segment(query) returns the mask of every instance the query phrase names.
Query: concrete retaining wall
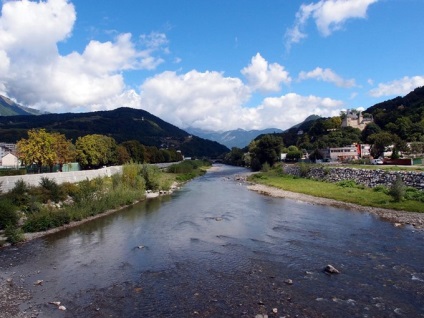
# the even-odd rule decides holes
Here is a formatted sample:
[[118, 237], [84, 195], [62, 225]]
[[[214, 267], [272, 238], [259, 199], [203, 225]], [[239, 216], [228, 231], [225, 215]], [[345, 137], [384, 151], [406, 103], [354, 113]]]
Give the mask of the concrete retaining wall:
[[26, 183], [32, 186], [37, 186], [40, 184], [41, 178], [45, 177], [46, 178], [53, 179], [59, 184], [66, 182], [70, 182], [72, 183], [81, 181], [87, 179], [91, 180], [97, 177], [101, 177], [110, 176], [114, 174], [122, 172], [122, 166], [113, 166], [111, 167], [107, 167], [95, 170], [90, 170], [67, 172], [46, 173], [29, 175], [9, 176], [0, 177], [0, 181], [1, 185], [0, 188], [2, 192], [7, 192], [11, 190], [14, 186], [16, 182], [21, 179]]
[[[368, 169], [347, 168], [339, 167], [311, 166], [307, 173], [307, 177], [332, 182], [337, 182], [345, 180], [354, 180], [356, 183], [364, 185], [368, 187], [374, 187], [379, 185], [383, 185], [387, 187], [390, 187], [398, 175], [400, 175], [405, 185], [419, 189], [424, 191], [424, 173], [415, 171], [389, 171], [381, 169], [372, 170]], [[285, 173], [298, 176], [302, 175], [299, 165], [284, 165], [283, 168]]]

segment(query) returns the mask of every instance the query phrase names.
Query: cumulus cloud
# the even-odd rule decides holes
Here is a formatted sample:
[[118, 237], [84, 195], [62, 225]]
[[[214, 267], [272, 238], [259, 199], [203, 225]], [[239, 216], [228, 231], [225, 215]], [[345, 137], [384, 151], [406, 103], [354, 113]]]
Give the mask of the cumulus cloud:
[[302, 4], [296, 15], [295, 22], [292, 28], [288, 29], [285, 35], [287, 49], [294, 43], [298, 43], [308, 36], [304, 30], [309, 19], [313, 19], [314, 20], [318, 30], [323, 36], [328, 36], [333, 32], [342, 28], [342, 27], [347, 20], [354, 18], [365, 18], [369, 6], [374, 3], [378, 2], [380, 0], [321, 0], [315, 3]]
[[326, 117], [334, 116], [338, 115], [344, 104], [342, 101], [314, 96], [304, 96], [293, 93], [291, 93], [278, 97], [273, 97], [265, 98], [261, 105], [255, 110], [257, 114], [256, 118], [260, 118], [261, 122], [257, 124], [260, 127], [267, 127], [288, 128], [302, 121], [310, 115], [314, 114]]
[[237, 112], [241, 110], [241, 106], [249, 97], [249, 91], [239, 78], [224, 77], [222, 73], [216, 72], [200, 72], [194, 70], [180, 75], [175, 72], [167, 71], [147, 79], [141, 86], [141, 97], [143, 109], [153, 113], [163, 119], [183, 128], [188, 126], [199, 127], [206, 129], [216, 129], [233, 126], [236, 121], [242, 123], [244, 114]]
[[291, 82], [291, 79], [288, 72], [284, 70], [284, 67], [276, 63], [270, 64], [258, 53], [253, 57], [252, 56], [251, 62], [248, 66], [242, 69], [241, 72], [246, 78], [249, 86], [252, 90], [256, 90], [264, 92], [272, 92], [281, 91], [281, 83], [288, 84]]
[[174, 72], [164, 72], [149, 79], [142, 85], [140, 97], [143, 108], [165, 120], [183, 128], [193, 127], [211, 130], [226, 130], [238, 128], [251, 129], [260, 129], [270, 127], [287, 128], [304, 120], [308, 115], [315, 114], [326, 116], [333, 116], [339, 114], [340, 108], [344, 105], [341, 101], [313, 96], [303, 96], [292, 93], [279, 97], [265, 98], [261, 104], [254, 107], [246, 107], [245, 103], [250, 89], [237, 78], [224, 77], [222, 73], [190, 71], [184, 74], [179, 75]]
[[344, 79], [333, 71], [331, 69], [327, 68], [323, 69], [319, 67], [318, 67], [313, 70], [309, 72], [305, 72], [303, 71], [299, 73], [299, 80], [301, 80], [314, 79], [332, 83], [339, 87], [343, 87], [347, 88], [354, 87], [356, 86], [355, 81], [354, 79]]
[[[55, 112], [68, 111], [77, 111], [103, 100], [107, 100], [124, 93], [125, 87], [122, 71], [138, 69], [153, 69], [164, 61], [159, 57], [154, 55], [159, 52], [168, 54], [167, 46], [168, 42], [165, 34], [152, 32], [151, 34], [140, 36], [139, 40], [134, 42], [130, 33], [119, 34], [111, 41], [101, 42], [93, 40], [88, 43], [83, 52], [73, 52], [67, 55], [61, 55], [57, 47], [58, 43], [67, 39], [71, 34], [76, 18], [76, 14], [74, 6], [66, 0], [49, 0], [40, 2], [26, 1], [19, 1], [7, 2], [3, 4], [0, 22], [0, 89], [4, 94], [14, 96], [21, 103]], [[137, 48], [138, 43], [142, 48]]]
[[401, 79], [386, 83], [380, 83], [377, 88], [371, 90], [370, 95], [374, 97], [389, 96], [402, 96], [407, 94], [413, 90], [418, 87], [424, 86], [424, 76], [418, 76], [410, 77], [406, 76]]

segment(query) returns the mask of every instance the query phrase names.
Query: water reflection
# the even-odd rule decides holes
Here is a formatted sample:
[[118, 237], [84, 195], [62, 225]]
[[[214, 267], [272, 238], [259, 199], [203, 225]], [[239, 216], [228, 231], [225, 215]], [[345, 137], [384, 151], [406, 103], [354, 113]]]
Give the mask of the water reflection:
[[[133, 317], [146, 316], [191, 316], [195, 310], [201, 316], [215, 317], [253, 315], [260, 313], [269, 313], [273, 306], [280, 309], [279, 313], [306, 316], [393, 316], [400, 313], [406, 316], [423, 316], [424, 292], [423, 275], [424, 253], [423, 234], [393, 227], [369, 214], [260, 195], [247, 189], [234, 180], [233, 175], [245, 171], [239, 168], [221, 166], [221, 170], [209, 173], [189, 183], [180, 191], [170, 196], [145, 201], [119, 212], [45, 238], [39, 257], [21, 267], [41, 268], [50, 286], [36, 300], [41, 302], [59, 295], [71, 300], [70, 310], [80, 317], [94, 317], [90, 303], [106, 309], [102, 314]], [[321, 269], [330, 262], [341, 270], [342, 274], [335, 277], [324, 274]], [[294, 285], [286, 285], [286, 279], [294, 280]], [[117, 301], [112, 307], [109, 301]]]

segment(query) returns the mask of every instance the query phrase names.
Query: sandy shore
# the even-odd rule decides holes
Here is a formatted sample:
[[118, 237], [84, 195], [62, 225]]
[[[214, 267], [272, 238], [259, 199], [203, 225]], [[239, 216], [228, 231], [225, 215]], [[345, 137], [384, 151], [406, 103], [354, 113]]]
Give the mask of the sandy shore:
[[424, 230], [424, 213], [400, 211], [380, 208], [367, 207], [325, 198], [316, 197], [304, 194], [287, 191], [273, 187], [260, 184], [248, 184], [248, 189], [267, 195], [274, 197], [280, 197], [307, 202], [313, 204], [326, 205], [341, 208], [371, 213], [376, 215], [383, 219], [391, 222], [396, 226], [410, 225], [417, 229]]

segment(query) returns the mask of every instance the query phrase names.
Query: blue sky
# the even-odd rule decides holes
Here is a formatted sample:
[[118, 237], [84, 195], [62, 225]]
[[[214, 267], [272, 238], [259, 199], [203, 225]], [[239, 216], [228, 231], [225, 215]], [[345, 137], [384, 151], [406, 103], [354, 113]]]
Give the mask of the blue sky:
[[278, 128], [285, 129], [302, 121], [309, 115], [333, 116], [348, 108], [365, 109], [379, 102], [403, 95], [424, 84], [424, 43], [420, 35], [424, 30], [424, 0], [214, 0], [120, 0], [87, 0], [3, 1], [0, 22], [0, 93], [24, 105], [52, 112], [80, 112], [112, 109], [123, 106], [143, 109], [181, 128], [193, 127], [213, 130]]

